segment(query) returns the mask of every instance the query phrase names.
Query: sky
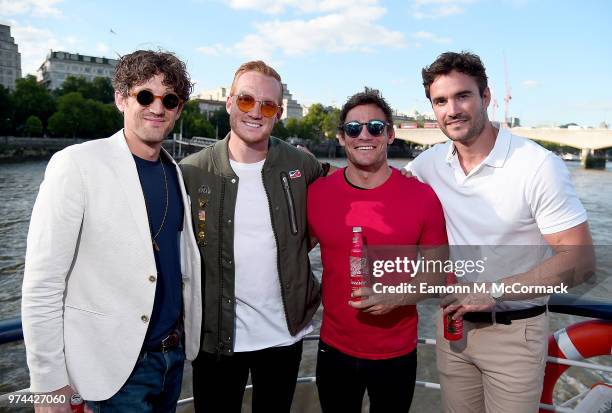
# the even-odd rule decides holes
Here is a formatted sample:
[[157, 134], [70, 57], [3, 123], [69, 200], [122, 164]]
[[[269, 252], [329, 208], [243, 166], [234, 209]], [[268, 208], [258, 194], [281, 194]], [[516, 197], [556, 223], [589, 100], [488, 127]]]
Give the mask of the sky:
[[497, 109], [489, 108], [489, 117], [499, 121], [504, 115], [504, 98], [510, 91], [509, 115], [519, 117], [523, 126], [551, 126], [569, 123], [597, 127], [603, 121], [612, 124], [612, 0], [414, 0], [396, 1], [374, 0], [201, 0], [148, 1], [136, 0], [0, 0], [0, 23], [9, 25], [22, 57], [22, 74], [35, 73], [50, 50], [114, 58], [138, 49], [160, 49], [172, 51], [186, 62], [196, 92], [230, 85], [236, 68], [247, 60], [262, 59], [277, 69], [295, 99], [302, 104], [321, 103], [340, 107], [349, 96], [368, 87], [378, 88], [396, 111], [431, 113], [431, 107], [424, 94], [420, 72], [442, 52], [467, 50], [479, 55], [485, 64]]

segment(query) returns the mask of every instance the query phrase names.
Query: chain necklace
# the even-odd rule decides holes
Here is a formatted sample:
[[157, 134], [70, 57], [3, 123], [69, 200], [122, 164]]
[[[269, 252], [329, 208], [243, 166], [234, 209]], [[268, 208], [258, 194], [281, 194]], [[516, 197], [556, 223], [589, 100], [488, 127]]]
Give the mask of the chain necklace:
[[150, 215], [149, 208], [146, 195], [142, 187], [145, 205], [149, 222], [150, 231], [152, 244], [156, 251], [160, 251], [159, 245], [156, 241], [157, 236], [159, 235], [162, 230], [164, 226], [168, 210], [169, 204], [169, 195], [167, 177], [165, 169], [163, 163], [163, 161], [160, 156], [160, 162], [162, 169], [164, 178], [165, 196], [165, 204], [163, 217], [160, 226], [155, 234], [153, 234], [152, 220]]

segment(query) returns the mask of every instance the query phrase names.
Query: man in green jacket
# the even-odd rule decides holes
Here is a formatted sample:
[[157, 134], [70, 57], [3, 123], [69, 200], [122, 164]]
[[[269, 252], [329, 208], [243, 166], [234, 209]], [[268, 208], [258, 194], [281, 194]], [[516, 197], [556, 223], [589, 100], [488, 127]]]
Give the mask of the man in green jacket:
[[240, 412], [245, 385], [250, 371], [253, 385], [253, 412], [290, 412], [302, 351], [302, 338], [312, 330], [311, 320], [320, 302], [319, 286], [310, 269], [306, 208], [307, 187], [325, 172], [314, 157], [270, 135], [274, 125], [281, 118], [283, 89], [280, 76], [274, 69], [259, 60], [242, 64], [236, 72], [226, 104], [230, 119], [231, 132], [223, 140], [185, 159], [181, 164], [187, 189], [192, 201], [191, 208], [197, 240], [203, 262], [202, 285], [204, 304], [201, 349], [193, 364], [195, 412]]

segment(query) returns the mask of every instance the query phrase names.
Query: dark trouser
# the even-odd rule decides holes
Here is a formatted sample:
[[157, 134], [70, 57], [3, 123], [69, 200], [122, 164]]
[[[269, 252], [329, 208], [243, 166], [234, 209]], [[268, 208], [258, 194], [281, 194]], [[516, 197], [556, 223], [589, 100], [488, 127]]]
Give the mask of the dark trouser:
[[274, 347], [250, 352], [238, 352], [231, 356], [218, 356], [214, 354], [200, 352], [197, 358], [193, 362], [193, 390], [195, 411], [203, 413], [240, 413], [243, 396], [250, 370], [253, 387], [252, 400], [252, 412], [276, 412], [281, 413], [290, 411], [302, 354], [302, 340], [289, 346]]
[[365, 390], [367, 389], [370, 402], [370, 413], [378, 413], [409, 412], [415, 385], [417, 360], [416, 350], [406, 355], [384, 360], [372, 360], [353, 357], [339, 351], [320, 340], [317, 359], [316, 380], [322, 410], [326, 413], [360, 413]]
[[164, 351], [142, 351], [131, 374], [124, 385], [110, 399], [102, 401], [87, 401], [88, 406], [96, 413], [124, 413], [128, 412], [151, 413], [174, 413], [181, 390], [185, 355], [182, 343], [177, 347]]

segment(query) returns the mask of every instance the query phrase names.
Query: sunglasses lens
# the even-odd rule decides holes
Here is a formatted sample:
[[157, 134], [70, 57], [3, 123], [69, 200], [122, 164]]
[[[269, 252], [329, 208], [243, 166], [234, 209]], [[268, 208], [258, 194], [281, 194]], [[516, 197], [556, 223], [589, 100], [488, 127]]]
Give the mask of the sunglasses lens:
[[379, 120], [372, 120], [367, 123], [367, 128], [369, 133], [373, 136], [378, 136], [382, 134], [386, 125], [385, 123]]
[[137, 102], [141, 105], [143, 106], [147, 106], [151, 104], [154, 100], [154, 96], [152, 92], [147, 90], [142, 90], [137, 93], [136, 98]]
[[358, 136], [361, 132], [362, 128], [362, 124], [358, 122], [352, 121], [354, 122], [349, 122], [345, 124], [344, 123], [343, 129], [346, 135], [353, 138]]
[[261, 104], [261, 113], [266, 117], [272, 117], [276, 115], [278, 110], [278, 109], [277, 105], [273, 102], [269, 101], [263, 101]]
[[170, 93], [170, 94], [165, 95], [162, 100], [162, 102], [166, 109], [167, 109], [171, 110], [176, 108], [179, 104], [180, 100], [178, 96], [174, 94]]
[[237, 96], [236, 101], [238, 108], [243, 112], [249, 112], [254, 107], [256, 102], [254, 97], [250, 95], [245, 94], [241, 94]]

